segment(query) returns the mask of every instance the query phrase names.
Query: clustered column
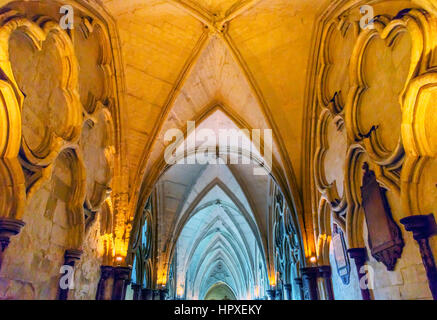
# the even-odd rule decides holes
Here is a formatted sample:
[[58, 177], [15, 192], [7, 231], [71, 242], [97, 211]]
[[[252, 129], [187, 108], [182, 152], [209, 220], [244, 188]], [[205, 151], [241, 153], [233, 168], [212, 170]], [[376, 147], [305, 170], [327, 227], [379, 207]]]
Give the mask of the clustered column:
[[317, 281], [319, 270], [318, 272], [318, 267], [309, 267], [305, 268], [301, 268], [302, 278], [304, 297], [305, 300], [319, 300], [319, 298], [317, 286]]
[[114, 269], [112, 266], [101, 266], [101, 276], [98, 284], [96, 296], [96, 300], [106, 300], [106, 294], [107, 290], [106, 289], [108, 286], [108, 280], [113, 277]]
[[131, 269], [130, 267], [115, 267], [114, 270], [114, 281], [112, 295], [112, 300], [124, 300], [125, 298], [127, 285], [129, 284]]
[[5, 252], [10, 242], [10, 237], [17, 235], [25, 224], [23, 221], [13, 219], [5, 218], [0, 218], [0, 271], [1, 269], [3, 260]]

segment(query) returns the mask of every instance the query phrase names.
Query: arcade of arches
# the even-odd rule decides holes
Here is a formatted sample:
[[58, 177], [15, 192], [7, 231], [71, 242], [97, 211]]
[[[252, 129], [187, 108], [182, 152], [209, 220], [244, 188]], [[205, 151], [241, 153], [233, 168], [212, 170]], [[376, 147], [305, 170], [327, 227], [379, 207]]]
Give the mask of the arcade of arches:
[[[437, 182], [437, 0], [33, 0], [0, 2], [0, 299], [137, 299], [148, 300], [177, 299], [274, 299], [279, 300], [354, 299], [437, 299], [436, 236]], [[217, 139], [225, 130], [236, 145]], [[375, 14], [363, 26], [365, 12]]]

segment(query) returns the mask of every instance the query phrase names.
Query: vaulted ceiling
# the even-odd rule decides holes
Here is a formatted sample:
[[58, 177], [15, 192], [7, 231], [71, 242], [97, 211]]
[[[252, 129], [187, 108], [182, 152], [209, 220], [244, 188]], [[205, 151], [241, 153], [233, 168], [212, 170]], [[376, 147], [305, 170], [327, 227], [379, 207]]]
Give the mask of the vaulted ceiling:
[[310, 0], [195, 0], [101, 0], [102, 4], [115, 19], [120, 38], [126, 88], [125, 96], [127, 132], [126, 130], [131, 195], [134, 199], [144, 179], [150, 179], [149, 186], [153, 185], [160, 173], [159, 163], [165, 146], [163, 135], [168, 128], [185, 128], [187, 120], [200, 120], [212, 107], [219, 105], [249, 128], [272, 128], [276, 145], [274, 153], [286, 187], [294, 192], [294, 197], [298, 196], [301, 175], [302, 130], [306, 78], [314, 24], [317, 14], [330, 1]]

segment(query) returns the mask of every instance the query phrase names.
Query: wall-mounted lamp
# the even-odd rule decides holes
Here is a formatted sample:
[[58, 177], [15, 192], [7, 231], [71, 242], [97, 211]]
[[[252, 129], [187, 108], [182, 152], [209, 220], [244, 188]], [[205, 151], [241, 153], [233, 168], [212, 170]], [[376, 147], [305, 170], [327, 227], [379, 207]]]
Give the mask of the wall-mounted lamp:
[[114, 259], [116, 260], [116, 265], [119, 266], [120, 266], [123, 260], [124, 259], [120, 256], [118, 256]]

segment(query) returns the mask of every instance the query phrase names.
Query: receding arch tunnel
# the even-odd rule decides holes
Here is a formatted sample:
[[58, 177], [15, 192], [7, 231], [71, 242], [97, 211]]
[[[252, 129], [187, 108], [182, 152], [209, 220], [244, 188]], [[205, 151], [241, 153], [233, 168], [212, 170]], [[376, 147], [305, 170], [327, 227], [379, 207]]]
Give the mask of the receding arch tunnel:
[[[299, 240], [293, 240], [294, 248], [288, 247], [290, 251], [283, 263], [288, 263], [289, 269], [287, 281], [299, 271], [291, 272], [303, 255], [293, 204], [289, 207], [276, 181], [275, 174], [264, 155], [269, 151], [258, 143], [251, 141], [252, 134], [240, 130], [229, 116], [219, 108], [212, 112], [193, 130], [185, 135], [174, 133], [176, 138], [173, 143], [173, 161], [163, 172], [156, 183], [147, 203], [158, 214], [154, 231], [157, 238], [155, 249], [154, 266], [157, 271], [154, 277], [159, 286], [166, 286], [168, 295], [177, 299], [205, 300], [210, 288], [223, 284], [232, 292], [232, 298], [244, 300], [265, 298], [276, 279], [276, 248], [272, 226], [275, 215], [286, 215], [292, 236]], [[225, 141], [227, 148], [221, 148], [224, 140], [220, 139], [221, 129], [237, 136]], [[209, 138], [190, 144], [191, 137], [197, 134]], [[206, 133], [200, 133], [204, 128], [208, 128]], [[283, 283], [278, 283], [282, 290]], [[134, 265], [139, 261], [133, 260]]]

